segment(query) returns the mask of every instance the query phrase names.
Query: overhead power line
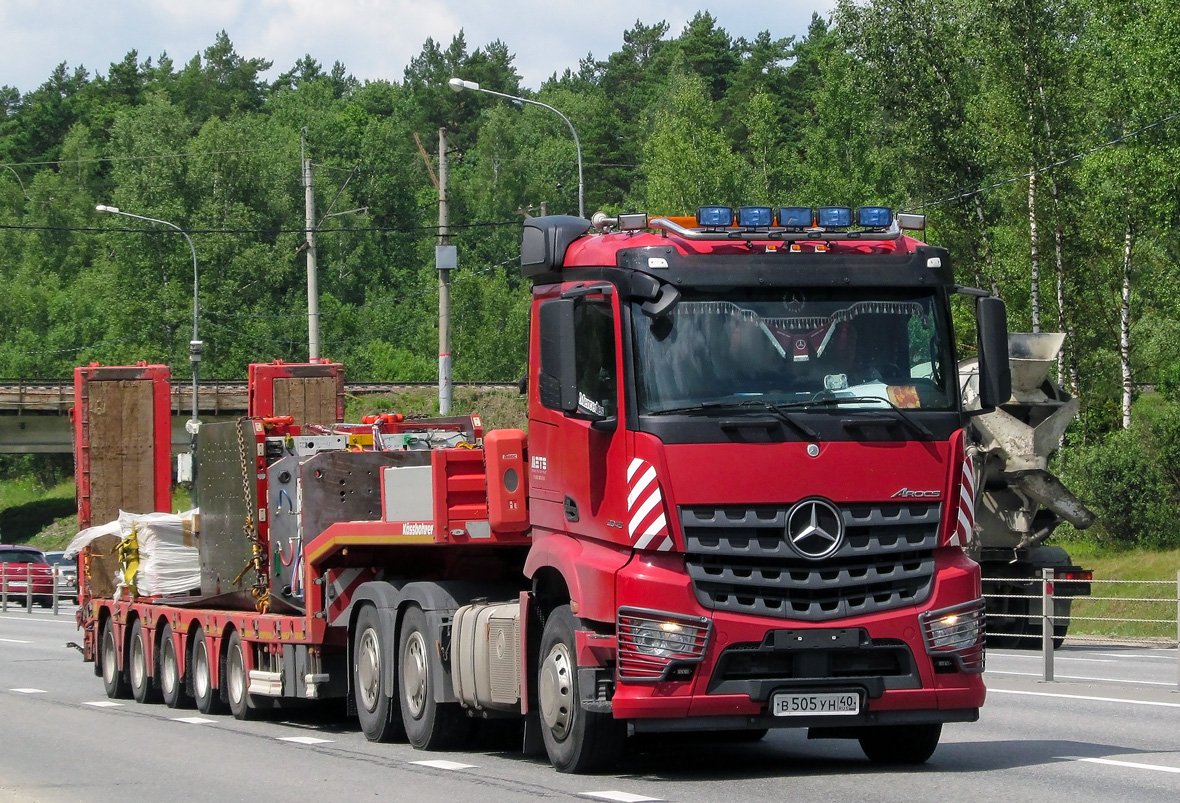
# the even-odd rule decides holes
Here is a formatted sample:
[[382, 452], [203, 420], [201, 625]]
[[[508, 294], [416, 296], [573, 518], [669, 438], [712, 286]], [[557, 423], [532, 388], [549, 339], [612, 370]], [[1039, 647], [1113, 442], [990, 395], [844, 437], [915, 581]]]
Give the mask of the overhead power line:
[[1167, 123], [1180, 117], [1180, 110], [1132, 131], [1125, 133], [1114, 139], [1064, 158], [1057, 161], [976, 189], [955, 194], [942, 199], [917, 206], [907, 210], [914, 212], [969, 198], [1017, 182], [1027, 180], [1032, 177], [1058, 168], [1111, 147], [1122, 144], [1127, 140]]

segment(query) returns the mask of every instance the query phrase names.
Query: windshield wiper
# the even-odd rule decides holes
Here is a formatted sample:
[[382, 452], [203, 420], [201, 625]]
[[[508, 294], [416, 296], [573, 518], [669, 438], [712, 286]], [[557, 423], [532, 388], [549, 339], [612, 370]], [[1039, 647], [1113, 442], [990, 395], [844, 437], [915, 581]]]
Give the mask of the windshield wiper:
[[899, 416], [900, 420], [922, 435], [933, 438], [934, 433], [910, 414], [888, 399], [876, 396], [831, 396], [818, 399], [783, 404], [778, 406], [804, 410], [816, 407], [837, 407], [847, 403], [860, 403], [871, 402], [885, 405]]
[[748, 399], [740, 401], [711, 401], [680, 407], [653, 411], [648, 415], [659, 415], [682, 414], [690, 415], [722, 410], [744, 409], [751, 410], [755, 408], [765, 410], [772, 413], [776, 419], [791, 426], [815, 442], [821, 439], [819, 433], [799, 420], [789, 412], [782, 409], [785, 405], [776, 404], [760, 399]]

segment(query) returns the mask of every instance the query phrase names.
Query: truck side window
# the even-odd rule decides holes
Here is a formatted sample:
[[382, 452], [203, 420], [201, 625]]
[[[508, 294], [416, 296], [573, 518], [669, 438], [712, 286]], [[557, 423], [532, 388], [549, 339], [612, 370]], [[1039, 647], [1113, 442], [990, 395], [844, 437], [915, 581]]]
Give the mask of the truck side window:
[[609, 303], [586, 301], [577, 305], [574, 314], [575, 340], [577, 371], [578, 411], [598, 417], [608, 417], [616, 415], [616, 374], [614, 317]]

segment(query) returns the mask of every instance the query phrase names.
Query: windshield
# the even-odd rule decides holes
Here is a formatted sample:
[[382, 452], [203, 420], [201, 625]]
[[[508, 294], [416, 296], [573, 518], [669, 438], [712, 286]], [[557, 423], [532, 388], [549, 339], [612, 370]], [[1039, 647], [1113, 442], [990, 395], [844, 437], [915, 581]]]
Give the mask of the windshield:
[[819, 409], [877, 408], [887, 404], [900, 408], [947, 410], [955, 406], [949, 348], [951, 328], [935, 296], [930, 292], [809, 289], [785, 292], [745, 288], [708, 297], [687, 293], [667, 316], [652, 319], [633, 308], [638, 399], [641, 414], [667, 413], [728, 404], [806, 405], [815, 401], [844, 399]]
[[45, 563], [45, 559], [42, 553], [29, 550], [5, 550], [0, 552], [0, 563], [9, 564], [41, 564]]

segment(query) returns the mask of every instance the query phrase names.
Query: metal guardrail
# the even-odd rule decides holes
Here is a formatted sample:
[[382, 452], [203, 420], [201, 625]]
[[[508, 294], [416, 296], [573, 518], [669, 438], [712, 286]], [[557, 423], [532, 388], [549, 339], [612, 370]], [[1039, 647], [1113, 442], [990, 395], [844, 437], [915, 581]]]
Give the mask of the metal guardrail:
[[[1040, 594], [984, 594], [987, 600], [1023, 600], [1032, 612], [1025, 614], [1007, 611], [1000, 615], [989, 615], [987, 629], [988, 637], [1014, 640], [1022, 647], [1036, 646], [1029, 641], [1035, 639], [1039, 644], [1043, 659], [1043, 681], [1054, 681], [1054, 648], [1065, 640], [1067, 627], [1074, 622], [1104, 622], [1112, 626], [1106, 635], [1068, 633], [1070, 642], [1106, 644], [1114, 638], [1120, 643], [1163, 648], [1175, 648], [1177, 652], [1177, 687], [1180, 688], [1180, 571], [1176, 580], [1064, 580], [1055, 578], [1053, 569], [1045, 568], [1039, 580]], [[1162, 612], [1160, 618], [1086, 615], [1089, 609], [1101, 603], [1128, 603]], [[1128, 587], [1143, 590], [1134, 596], [1101, 595], [1093, 593], [1089, 596], [1055, 593], [1059, 587], [1072, 583], [1085, 583], [1094, 588]], [[1148, 625], [1171, 630], [1174, 636], [1127, 636], [1114, 633], [1118, 624]], [[1000, 583], [1027, 584], [1029, 578], [987, 578]], [[996, 619], [1002, 622], [1017, 622], [1016, 632], [991, 626]], [[1166, 591], [1166, 595], [1149, 596], [1150, 590]], [[1082, 615], [1071, 610], [1073, 604], [1081, 607]], [[1162, 618], [1165, 611], [1169, 618]]]
[[[0, 570], [0, 612], [9, 612], [11, 597], [21, 598], [23, 604], [14, 608], [32, 614], [35, 598], [45, 596], [36, 592], [33, 582], [32, 564], [27, 564], [26, 575], [23, 580], [14, 580]], [[60, 603], [63, 598], [77, 599], [78, 589], [76, 585], [71, 586], [63, 580], [64, 575], [54, 566], [53, 575], [53, 584], [51, 608], [54, 615], [60, 615]], [[17, 581], [22, 585], [16, 586]]]

